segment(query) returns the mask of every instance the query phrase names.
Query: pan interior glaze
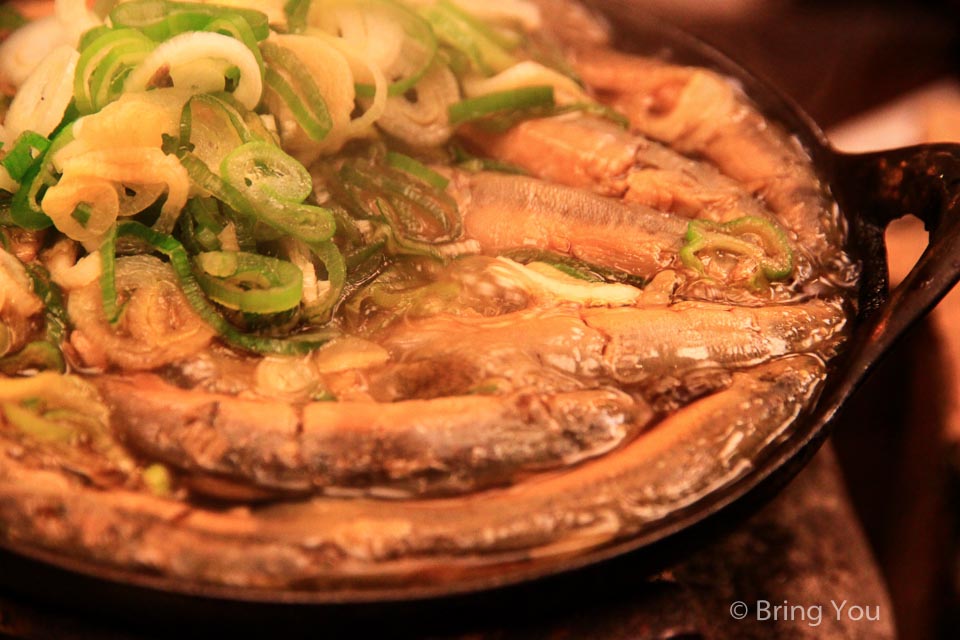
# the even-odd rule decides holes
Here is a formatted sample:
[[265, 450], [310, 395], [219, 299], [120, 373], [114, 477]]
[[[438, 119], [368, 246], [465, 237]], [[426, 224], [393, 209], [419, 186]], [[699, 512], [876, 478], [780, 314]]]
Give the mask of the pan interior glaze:
[[[850, 229], [850, 252], [862, 261], [858, 324], [844, 356], [831, 364], [825, 389], [819, 387], [823, 365], [818, 358], [802, 355], [770, 362], [756, 378], [733, 374], [729, 397], [704, 405], [698, 420], [666, 420], [629, 444], [573, 472], [544, 473], [516, 485], [469, 495], [402, 502], [319, 498], [277, 503], [248, 510], [179, 512], [179, 507], [157, 504], [149, 515], [150, 536], [177, 541], [183, 566], [203, 567], [204, 541], [216, 541], [218, 554], [242, 556], [257, 566], [260, 584], [233, 588], [229, 575], [195, 573], [188, 579], [104, 567], [105, 563], [148, 566], [155, 560], [123, 546], [102, 550], [108, 557], [79, 560], [19, 543], [4, 543], [11, 551], [88, 575], [182, 594], [263, 602], [332, 603], [414, 599], [487, 589], [564, 571], [651, 546], [707, 520], [766, 483], [783, 483], [815, 451], [844, 402], [890, 345], [960, 277], [955, 255], [960, 235], [952, 219], [941, 214], [955, 207], [957, 166], [953, 147], [940, 147], [863, 157], [840, 156], [830, 149], [820, 131], [793, 104], [703, 44], [667, 26], [636, 16], [627, 3], [601, 2], [596, 4], [617, 18], [620, 42], [627, 50], [660, 54], [672, 61], [711, 67], [737, 80], [766, 115], [796, 134], [837, 196]], [[910, 212], [920, 214], [936, 232], [932, 246], [901, 290], [886, 302], [882, 230], [892, 217]], [[16, 507], [26, 508], [41, 525], [63, 489], [63, 478], [11, 464], [5, 481], [29, 496]], [[93, 495], [92, 491], [69, 506], [86, 514], [123, 511], [129, 497], [120, 492]], [[344, 558], [333, 543], [350, 542], [357, 556]], [[13, 538], [28, 542], [33, 533], [25, 523]], [[229, 535], [238, 525], [245, 530], [242, 539]], [[799, 416], [796, 406], [815, 407]]]

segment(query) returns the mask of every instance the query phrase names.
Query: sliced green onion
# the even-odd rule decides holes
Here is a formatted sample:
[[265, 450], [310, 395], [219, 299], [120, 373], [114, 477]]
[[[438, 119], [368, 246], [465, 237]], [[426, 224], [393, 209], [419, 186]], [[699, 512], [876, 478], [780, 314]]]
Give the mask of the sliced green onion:
[[136, 238], [147, 243], [168, 258], [186, 298], [191, 306], [205, 322], [211, 326], [227, 343], [242, 349], [263, 354], [296, 355], [308, 353], [318, 348], [335, 336], [332, 331], [317, 335], [296, 336], [286, 339], [273, 338], [242, 333], [225, 320], [215, 309], [206, 298], [193, 272], [190, 258], [183, 246], [172, 237], [155, 231], [135, 221], [123, 221], [118, 226], [118, 235]]
[[154, 463], [142, 470], [141, 477], [148, 490], [155, 495], [161, 497], [165, 497], [171, 495], [172, 491], [172, 477], [170, 471], [165, 465], [158, 463]]
[[47, 419], [31, 409], [14, 402], [0, 403], [0, 408], [6, 420], [24, 434], [38, 440], [46, 442], [71, 443], [78, 434], [76, 430], [70, 426], [59, 421]]
[[101, 261], [101, 271], [100, 280], [103, 308], [106, 318], [111, 325], [116, 324], [121, 314], [117, 302], [116, 280], [115, 275], [116, 253], [116, 243], [117, 235], [116, 226], [113, 226], [99, 249]]
[[[224, 205], [225, 213], [237, 227], [237, 235], [240, 248], [246, 250], [251, 250], [255, 248], [256, 242], [254, 237], [253, 230], [258, 218], [258, 210], [245, 195], [211, 171], [205, 163], [192, 153], [188, 152], [183, 152], [177, 155], [190, 176], [192, 183], [208, 193]], [[235, 215], [230, 216], [229, 211]]]
[[59, 150], [74, 139], [72, 123], [64, 127], [53, 138], [50, 145], [25, 174], [21, 183], [21, 187], [14, 196], [12, 200], [10, 213], [15, 224], [26, 229], [42, 229], [52, 226], [52, 221], [43, 212], [40, 204], [40, 200], [48, 187], [56, 183], [58, 174], [53, 164], [52, 159]]
[[49, 148], [51, 142], [47, 138], [33, 131], [25, 131], [18, 137], [9, 153], [2, 159], [0, 163], [7, 171], [11, 178], [20, 183], [30, 169]]
[[493, 159], [476, 156], [470, 153], [459, 144], [455, 142], [448, 146], [454, 161], [458, 167], [471, 172], [486, 171], [493, 171], [515, 175], [528, 175], [528, 172], [520, 166]]
[[255, 189], [262, 190], [279, 199], [301, 202], [311, 194], [313, 187], [311, 177], [303, 165], [274, 145], [261, 141], [252, 141], [239, 146], [224, 159], [221, 165], [221, 176], [242, 191]]
[[451, 124], [456, 125], [480, 119], [493, 115], [533, 108], [555, 106], [553, 86], [532, 86], [486, 94], [473, 98], [466, 99], [449, 106], [448, 111]]
[[[398, 60], [402, 67], [402, 71], [392, 68], [383, 69], [385, 73], [398, 77], [389, 78], [388, 95], [393, 96], [401, 95], [411, 89], [422, 79], [435, 59], [438, 48], [437, 38], [431, 26], [424, 18], [401, 3], [390, 0], [341, 0], [322, 4], [324, 10], [336, 11], [338, 6], [358, 10], [369, 15], [377, 15], [390, 24], [400, 26], [405, 34]], [[361, 83], [356, 85], [357, 96], [372, 98], [375, 94], [375, 86]], [[376, 30], [371, 28], [367, 33], [374, 34]], [[342, 35], [349, 38], [349, 34]]]
[[572, 111], [579, 111], [591, 115], [595, 115], [610, 121], [623, 129], [629, 129], [630, 123], [628, 118], [614, 109], [604, 104], [593, 102], [580, 102], [556, 108], [554, 115], [558, 115]]
[[227, 308], [255, 314], [272, 314], [295, 308], [301, 303], [303, 275], [299, 268], [290, 262], [252, 253], [231, 251], [203, 252], [194, 258], [195, 274], [201, 287], [210, 299]]
[[491, 35], [487, 28], [447, 0], [422, 8], [421, 13], [431, 25], [435, 34], [440, 41], [461, 52], [468, 58], [476, 71], [484, 75], [491, 76], [514, 65], [517, 61]]
[[34, 293], [41, 299], [44, 305], [44, 332], [43, 339], [29, 343], [18, 352], [0, 359], [0, 372], [11, 376], [30, 369], [64, 371], [66, 367], [61, 348], [65, 336], [68, 319], [60, 289], [50, 281], [49, 273], [40, 265], [25, 265], [32, 281]]
[[246, 110], [226, 98], [228, 94], [198, 94], [191, 97], [183, 107], [180, 120], [180, 140], [187, 144], [177, 145], [175, 152], [180, 153], [180, 148], [191, 151], [208, 165], [217, 166], [236, 148], [242, 144], [257, 139], [249, 127], [243, 114]]
[[65, 371], [65, 364], [62, 353], [58, 347], [46, 341], [35, 341], [27, 344], [16, 353], [0, 359], [0, 373], [7, 375], [17, 375], [29, 370]]
[[234, 187], [212, 172], [203, 161], [191, 152], [183, 152], [178, 155], [183, 166], [187, 170], [193, 184], [204, 190], [239, 214], [252, 218], [256, 218], [256, 211], [250, 202]]
[[88, 204], [80, 202], [71, 214], [71, 217], [79, 223], [82, 227], [86, 228], [94, 211], [92, 209]]
[[456, 203], [445, 193], [417, 180], [412, 180], [404, 173], [382, 166], [377, 166], [362, 162], [347, 162], [341, 167], [339, 185], [333, 189], [341, 189], [341, 202], [355, 217], [384, 220], [393, 229], [397, 240], [415, 242], [418, 250], [423, 247], [418, 243], [432, 244], [454, 240], [461, 234], [462, 224]]
[[284, 6], [284, 12], [287, 18], [287, 28], [289, 33], [298, 34], [306, 30], [308, 15], [312, 0], [288, 0]]
[[413, 158], [396, 152], [391, 151], [386, 154], [385, 160], [388, 165], [401, 170], [425, 182], [435, 188], [442, 191], [449, 185], [449, 180], [440, 174], [434, 171]]
[[[257, 62], [262, 76], [264, 69], [264, 61], [255, 35], [248, 21], [236, 13], [224, 13], [207, 24], [204, 30], [230, 36], [238, 40], [247, 46], [253, 54]], [[239, 77], [239, 69], [236, 73]]]
[[129, 73], [149, 55], [156, 45], [152, 40], [135, 29], [113, 29], [102, 32], [81, 50], [74, 79], [75, 107], [81, 115], [97, 112], [121, 94], [123, 82]]
[[327, 271], [327, 280], [329, 284], [329, 288], [325, 296], [314, 306], [307, 310], [310, 321], [316, 323], [321, 324], [329, 321], [333, 314], [344, 290], [346, 285], [347, 269], [344, 258], [338, 247], [332, 242], [323, 242], [311, 246], [311, 250]]
[[81, 37], [76, 48], [78, 52], [82, 52], [87, 48], [97, 39], [106, 33], [112, 30], [110, 26], [104, 24], [87, 30]]
[[260, 47], [267, 66], [265, 73], [265, 82], [287, 105], [297, 122], [310, 138], [319, 142], [325, 138], [333, 126], [326, 103], [312, 76], [296, 55], [287, 49], [271, 42], [265, 42]]
[[793, 254], [786, 236], [780, 227], [774, 223], [758, 217], [747, 216], [722, 224], [704, 220], [694, 220], [689, 223], [684, 245], [680, 251], [680, 258], [684, 265], [701, 273], [705, 272], [704, 265], [696, 254], [702, 251], [721, 251], [744, 256], [754, 260], [761, 272], [750, 282], [751, 286], [758, 287], [764, 284], [763, 278], [773, 281], [786, 279], [793, 271]]
[[329, 240], [335, 232], [335, 220], [328, 210], [301, 202], [312, 192], [312, 181], [309, 174], [301, 164], [274, 145], [260, 141], [252, 141], [237, 148], [223, 160], [220, 169], [222, 179], [248, 198], [254, 206], [256, 218], [269, 226], [312, 244]]
[[33, 291], [42, 301], [44, 305], [44, 339], [58, 349], [66, 336], [66, 328], [68, 324], [68, 317], [60, 288], [50, 280], [49, 273], [42, 267], [38, 265], [27, 265], [27, 269], [33, 283]]
[[186, 247], [193, 253], [198, 253], [206, 251], [216, 251], [221, 249], [220, 234], [227, 225], [221, 213], [216, 200], [212, 197], [204, 198], [197, 197], [189, 200], [185, 209], [185, 213], [180, 219], [181, 236]]
[[128, 27], [138, 29], [156, 41], [164, 41], [176, 35], [189, 31], [202, 31], [215, 19], [231, 15], [240, 17], [247, 22], [257, 41], [266, 39], [269, 34], [269, 26], [267, 14], [251, 9], [186, 2], [176, 2], [164, 0], [135, 0], [116, 5], [110, 13], [111, 24], [118, 27]]

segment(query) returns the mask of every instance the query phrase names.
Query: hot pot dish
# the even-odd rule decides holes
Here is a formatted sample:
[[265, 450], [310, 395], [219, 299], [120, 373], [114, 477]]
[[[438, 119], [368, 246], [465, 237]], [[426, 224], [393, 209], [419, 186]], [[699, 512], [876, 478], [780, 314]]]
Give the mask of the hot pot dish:
[[633, 535], [743, 473], [754, 456], [809, 411], [845, 338], [857, 268], [845, 252], [841, 217], [800, 143], [758, 111], [729, 79], [713, 71], [617, 52], [604, 22], [573, 2], [517, 0], [232, 0], [217, 4], [145, 0], [97, 4], [58, 0], [54, 14], [12, 30], [0, 46], [0, 76], [6, 90], [0, 152], [0, 540], [7, 548], [179, 583], [249, 589], [358, 592], [387, 585], [455, 584], [604, 547]]

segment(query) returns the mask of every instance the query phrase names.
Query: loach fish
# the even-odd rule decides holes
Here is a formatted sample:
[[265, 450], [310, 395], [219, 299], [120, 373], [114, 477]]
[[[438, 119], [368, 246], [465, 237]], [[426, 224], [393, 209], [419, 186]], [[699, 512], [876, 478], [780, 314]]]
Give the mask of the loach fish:
[[132, 449], [149, 458], [168, 463], [188, 473], [211, 474], [269, 491], [301, 493], [338, 491], [398, 497], [469, 491], [509, 482], [521, 472], [566, 465], [609, 451], [650, 422], [653, 413], [643, 402], [615, 389], [586, 389], [550, 394], [518, 392], [502, 396], [471, 395], [387, 403], [363, 402], [314, 402], [301, 407], [269, 400], [249, 399], [180, 389], [149, 373], [135, 376], [101, 376], [96, 382], [112, 413], [112, 424]]
[[609, 451], [647, 425], [654, 415], [644, 400], [607, 387], [608, 382], [634, 383], [708, 367], [743, 368], [794, 352], [829, 354], [844, 324], [838, 307], [818, 300], [802, 305], [745, 308], [687, 302], [665, 307], [556, 311], [543, 315], [518, 313], [494, 319], [433, 318], [403, 326], [382, 341], [394, 361], [370, 372], [371, 388], [384, 387], [384, 379], [401, 378], [394, 389], [404, 387], [402, 377], [417, 369], [411, 364], [441, 362], [451, 370], [463, 369], [462, 388], [444, 389], [445, 394], [463, 394], [493, 380], [500, 395], [454, 395], [420, 398], [391, 397], [392, 402], [313, 402], [301, 407], [284, 402], [189, 391], [168, 384], [154, 374], [98, 377], [97, 384], [112, 411], [112, 424], [136, 452], [192, 473], [211, 473], [269, 491], [308, 492], [339, 490], [398, 496], [461, 493], [508, 482], [522, 471], [560, 466]]
[[[831, 357], [842, 338], [846, 323], [844, 313], [837, 301], [812, 300], [805, 303], [759, 307], [743, 307], [714, 303], [686, 301], [670, 305], [585, 309], [561, 309], [540, 313], [521, 312], [488, 319], [474, 319], [439, 316], [403, 325], [381, 339], [395, 362], [407, 363], [438, 361], [448, 363], [448, 369], [469, 371], [466, 384], [476, 384], [509, 370], [528, 383], [524, 376], [535, 362], [538, 370], [553, 370], [555, 376], [567, 373], [573, 380], [611, 380], [621, 383], [634, 383], [661, 376], [677, 376], [699, 368], [744, 368], [797, 352], [814, 353], [823, 358]], [[390, 366], [373, 374], [374, 380], [390, 371]]]
[[814, 263], [827, 269], [839, 284], [847, 283], [856, 273], [852, 265], [841, 253], [839, 218], [812, 166], [806, 153], [797, 140], [763, 117], [744, 97], [731, 82], [715, 72], [697, 67], [688, 67], [605, 49], [586, 47], [573, 51], [573, 65], [585, 82], [597, 91], [598, 98], [629, 117], [632, 130], [667, 144], [679, 152], [709, 159], [724, 174], [738, 181], [762, 199], [810, 256]]
[[327, 497], [246, 509], [218, 510], [120, 489], [100, 492], [64, 475], [27, 468], [11, 456], [0, 458], [0, 511], [8, 540], [42, 548], [68, 549], [78, 557], [120, 567], [134, 565], [192, 581], [253, 587], [308, 588], [376, 575], [378, 585], [455, 582], [474, 570], [526, 566], [612, 543], [699, 499], [718, 483], [732, 480], [748, 472], [749, 461], [784, 431], [816, 394], [825, 372], [819, 357], [794, 355], [734, 375], [730, 387], [691, 403], [625, 446], [569, 471], [545, 474], [518, 485], [451, 498], [392, 501]]
[[630, 206], [587, 192], [526, 177], [484, 173], [458, 175], [453, 191], [463, 217], [467, 236], [478, 241], [484, 253], [494, 255], [518, 248], [532, 248], [560, 253], [591, 263], [648, 278], [675, 263], [687, 229], [687, 221], [679, 217], [637, 205]]
[[573, 113], [559, 116], [526, 120], [504, 131], [492, 131], [477, 127], [462, 127], [459, 133], [478, 151], [517, 166], [544, 180], [582, 189], [687, 217], [723, 222], [745, 216], [775, 219], [774, 214], [739, 182], [721, 173], [709, 162], [692, 159], [641, 135], [627, 131], [613, 122], [581, 113]]

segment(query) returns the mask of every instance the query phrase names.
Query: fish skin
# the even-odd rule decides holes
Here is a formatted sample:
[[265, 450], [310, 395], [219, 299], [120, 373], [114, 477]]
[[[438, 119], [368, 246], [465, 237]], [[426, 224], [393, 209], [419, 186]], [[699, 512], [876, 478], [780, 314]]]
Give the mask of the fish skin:
[[301, 407], [265, 399], [249, 399], [181, 389], [150, 373], [131, 376], [101, 376], [95, 381], [111, 410], [113, 426], [135, 452], [191, 473], [206, 473], [280, 493], [311, 493], [337, 489], [411, 496], [463, 492], [509, 482], [521, 472], [554, 467], [607, 452], [643, 428], [654, 417], [643, 401], [613, 389], [583, 389], [543, 395], [519, 392], [503, 396], [476, 395], [385, 403], [357, 402], [315, 402]]
[[731, 81], [707, 69], [670, 64], [659, 60], [592, 47], [583, 47], [573, 51], [574, 66], [585, 82], [596, 90], [599, 99], [627, 116], [633, 131], [663, 142], [684, 154], [704, 157], [712, 162], [725, 174], [743, 184], [748, 191], [762, 198], [815, 264], [825, 269], [838, 284], [845, 286], [856, 276], [855, 266], [841, 254], [842, 229], [835, 210], [805, 151], [797, 140], [761, 114], [741, 93]]
[[552, 184], [531, 178], [487, 173], [460, 175], [453, 193], [462, 214], [467, 236], [480, 242], [484, 254], [495, 255], [518, 248], [534, 248], [555, 252], [648, 278], [676, 263], [688, 224], [683, 218], [636, 205], [628, 206], [617, 201], [570, 187]]
[[747, 215], [775, 221], [775, 215], [741, 183], [721, 173], [707, 161], [687, 157], [642, 135], [627, 130], [608, 120], [581, 113], [573, 113], [555, 117], [525, 120], [502, 132], [489, 131], [473, 126], [461, 127], [458, 132], [474, 150], [522, 168], [533, 176], [550, 182], [588, 190], [599, 195], [618, 198], [629, 204], [636, 204], [690, 218], [706, 219], [722, 223]]
[[822, 361], [810, 355], [777, 360], [748, 372], [735, 373], [730, 387], [694, 402], [628, 444], [599, 459], [560, 473], [544, 473], [517, 486], [450, 498], [419, 500], [342, 499], [323, 497], [250, 509], [209, 509], [122, 489], [106, 492], [90, 488], [67, 474], [30, 468], [10, 457], [0, 457], [0, 518], [5, 524], [2, 539], [21, 548], [46, 549], [113, 568], [147, 570], [187, 583], [276, 588], [362, 588], [370, 586], [461, 583], [497, 571], [507, 573], [622, 540], [708, 495], [715, 486], [743, 476], [758, 453], [784, 432], [817, 393], [825, 373]]

